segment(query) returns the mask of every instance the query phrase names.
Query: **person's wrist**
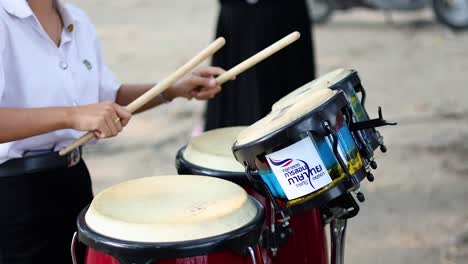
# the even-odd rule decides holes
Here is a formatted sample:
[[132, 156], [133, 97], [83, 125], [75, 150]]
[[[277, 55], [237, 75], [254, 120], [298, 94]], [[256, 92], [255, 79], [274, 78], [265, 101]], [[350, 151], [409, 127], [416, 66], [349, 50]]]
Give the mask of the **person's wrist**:
[[162, 92], [161, 95], [167, 102], [169, 102], [173, 100], [177, 97], [176, 88], [175, 90], [174, 86], [171, 86], [171, 87]]
[[165, 104], [170, 102], [173, 100], [168, 97], [166, 92], [164, 91], [158, 95], [159, 100], [161, 104]]
[[76, 107], [66, 107], [64, 113], [65, 111], [65, 115], [63, 127], [70, 129], [75, 129], [76, 119], [77, 115], [77, 111]]

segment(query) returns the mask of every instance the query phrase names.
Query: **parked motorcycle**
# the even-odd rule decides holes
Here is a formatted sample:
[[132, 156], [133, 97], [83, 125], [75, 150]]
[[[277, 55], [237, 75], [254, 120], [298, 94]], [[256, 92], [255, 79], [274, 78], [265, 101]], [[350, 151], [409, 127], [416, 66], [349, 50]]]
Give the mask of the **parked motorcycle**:
[[319, 24], [327, 22], [331, 17], [335, 10], [349, 10], [353, 8], [364, 8], [376, 10], [392, 11], [393, 10], [419, 10], [424, 8], [431, 7], [433, 10], [437, 19], [442, 23], [455, 30], [468, 29], [468, 0], [308, 0], [308, 3], [312, 22]]

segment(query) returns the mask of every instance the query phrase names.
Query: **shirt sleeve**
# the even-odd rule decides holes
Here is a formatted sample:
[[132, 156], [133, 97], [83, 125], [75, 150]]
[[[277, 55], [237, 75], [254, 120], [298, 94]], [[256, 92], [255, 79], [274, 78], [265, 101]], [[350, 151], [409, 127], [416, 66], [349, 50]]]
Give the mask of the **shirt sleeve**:
[[117, 94], [121, 84], [115, 77], [105, 62], [101, 44], [99, 39], [96, 35], [96, 41], [97, 63], [99, 75], [99, 102], [106, 101], [113, 101], [115, 102]]

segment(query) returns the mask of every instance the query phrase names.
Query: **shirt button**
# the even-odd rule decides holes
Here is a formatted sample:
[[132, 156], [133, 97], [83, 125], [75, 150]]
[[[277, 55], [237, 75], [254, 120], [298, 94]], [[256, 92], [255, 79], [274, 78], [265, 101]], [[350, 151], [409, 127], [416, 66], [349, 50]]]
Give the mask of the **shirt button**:
[[60, 61], [59, 65], [61, 69], [66, 70], [68, 68], [68, 64], [64, 61]]
[[73, 32], [74, 28], [74, 26], [75, 25], [71, 24], [67, 26], [67, 31], [69, 32]]

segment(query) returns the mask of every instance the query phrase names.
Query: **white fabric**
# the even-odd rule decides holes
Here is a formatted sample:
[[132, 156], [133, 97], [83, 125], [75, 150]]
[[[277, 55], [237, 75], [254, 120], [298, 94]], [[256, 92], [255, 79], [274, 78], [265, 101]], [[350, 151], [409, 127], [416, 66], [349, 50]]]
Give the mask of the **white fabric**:
[[[83, 11], [71, 5], [58, 2], [59, 9], [64, 21], [64, 30], [62, 34], [60, 48], [54, 44], [40, 24], [25, 0], [0, 0], [0, 107], [7, 108], [31, 108], [77, 106], [95, 103], [101, 101], [114, 101], [118, 90], [121, 84], [116, 80], [104, 62], [103, 56], [96, 30]], [[57, 151], [65, 147], [84, 133], [72, 130], [63, 130], [0, 145], [0, 164], [9, 159], [22, 157], [25, 152], [55, 149]], [[68, 26], [73, 24], [73, 31], [67, 31]]]
[[186, 160], [193, 164], [204, 168], [221, 171], [234, 172], [245, 172], [244, 168], [235, 158], [232, 151], [232, 147], [239, 133], [247, 127], [230, 127], [217, 129], [206, 132], [192, 139], [184, 151], [183, 156]]
[[93, 200], [85, 216], [85, 220], [88, 226], [97, 233], [110, 237], [127, 241], [148, 242], [164, 242], [185, 241], [211, 237], [232, 231], [244, 226], [253, 220], [257, 213], [257, 208], [242, 187], [228, 181], [212, 177], [180, 175], [172, 176], [159, 176], [136, 179], [113, 186], [99, 193]]

